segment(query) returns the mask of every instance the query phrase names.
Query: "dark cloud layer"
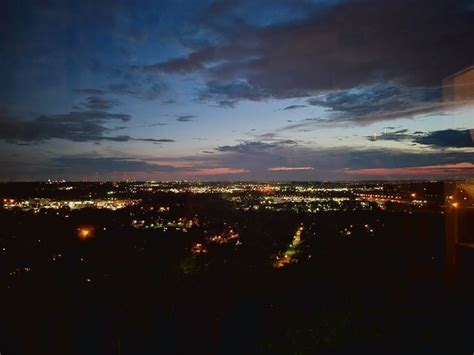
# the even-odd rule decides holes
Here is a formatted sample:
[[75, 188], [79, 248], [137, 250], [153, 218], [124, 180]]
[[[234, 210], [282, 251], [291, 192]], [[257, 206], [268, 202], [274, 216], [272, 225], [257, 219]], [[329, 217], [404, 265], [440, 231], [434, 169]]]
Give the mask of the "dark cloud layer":
[[54, 138], [64, 139], [79, 142], [101, 139], [107, 130], [104, 124], [111, 121], [119, 121], [124, 122], [129, 121], [131, 117], [125, 114], [110, 113], [105, 111], [92, 110], [90, 111], [75, 111], [65, 114], [47, 116], [47, 115], [40, 116], [30, 121], [17, 119], [9, 116], [5, 112], [0, 118], [0, 138], [6, 140], [13, 141], [34, 142], [38, 142]]
[[[146, 67], [150, 70], [171, 73], [204, 72], [208, 79], [206, 91], [201, 94], [201, 98], [232, 102], [243, 99], [258, 100], [268, 97], [286, 97], [307, 96], [317, 91], [342, 90], [383, 81], [395, 81], [408, 86], [438, 86], [443, 77], [471, 63], [474, 56], [474, 49], [470, 43], [474, 35], [474, 12], [466, 10], [470, 1], [426, 0], [408, 0], [394, 1], [363, 0], [341, 2], [337, 5], [308, 12], [308, 16], [288, 22], [259, 26], [240, 18], [223, 27], [210, 17], [205, 25], [208, 31], [214, 31], [220, 35], [221, 40], [216, 43], [198, 48], [186, 56]], [[220, 16], [232, 18], [231, 13], [240, 6], [236, 4], [220, 10]]]
[[333, 122], [338, 123], [350, 121], [359, 124], [367, 124], [375, 121], [390, 120], [402, 117], [411, 117], [423, 113], [442, 110], [445, 106], [442, 103], [442, 92], [440, 87], [421, 87], [409, 88], [394, 84], [377, 84], [375, 85], [358, 87], [346, 90], [334, 91], [315, 97], [308, 99], [308, 104], [326, 108], [329, 114], [326, 122]]
[[[472, 153], [467, 151], [449, 152], [439, 151], [420, 151], [416, 152], [402, 149], [373, 148], [357, 149], [348, 147], [326, 148], [311, 148], [297, 145], [264, 143], [251, 141], [231, 146], [218, 147], [217, 151], [223, 154], [218, 155], [214, 154], [213, 158], [218, 160], [222, 164], [234, 166], [251, 170], [256, 175], [271, 178], [266, 170], [273, 167], [290, 166], [310, 167], [314, 169], [306, 171], [312, 178], [349, 179], [355, 176], [345, 176], [344, 169], [356, 170], [363, 169], [386, 169], [455, 164], [472, 161]], [[390, 178], [389, 173], [385, 178]]]
[[474, 148], [474, 137], [473, 130], [459, 130], [451, 129], [435, 131], [425, 133], [418, 131], [411, 134], [405, 129], [401, 130], [390, 132], [386, 132], [373, 136], [368, 136], [367, 139], [374, 142], [382, 140], [391, 141], [396, 141], [400, 142], [405, 141], [430, 146], [434, 148]]
[[437, 147], [448, 147], [461, 148], [474, 147], [474, 135], [472, 130], [459, 130], [449, 129], [447, 130], [435, 131], [419, 137], [417, 137], [413, 140], [417, 143]]
[[88, 111], [73, 111], [66, 114], [50, 115], [46, 115], [40, 116], [32, 120], [23, 120], [11, 116], [5, 111], [0, 112], [0, 139], [17, 144], [32, 143], [38, 143], [52, 139], [61, 139], [76, 142], [101, 141], [101, 140], [118, 142], [139, 141], [157, 143], [174, 142], [174, 140], [168, 139], [134, 138], [126, 135], [114, 136], [107, 136], [106, 134], [114, 129], [107, 128], [106, 124], [112, 122], [127, 122], [131, 119], [130, 115], [96, 110], [90, 110]]

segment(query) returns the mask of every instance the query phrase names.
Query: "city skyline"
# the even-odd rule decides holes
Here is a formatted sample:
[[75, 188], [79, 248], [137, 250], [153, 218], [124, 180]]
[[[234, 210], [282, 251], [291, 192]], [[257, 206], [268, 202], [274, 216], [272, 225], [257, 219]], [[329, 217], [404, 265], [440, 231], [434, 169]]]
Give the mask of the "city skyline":
[[[174, 1], [144, 2], [139, 6], [129, 1], [7, 1], [0, 17], [0, 144], [0, 181], [44, 180], [238, 180], [248, 181], [462, 179], [474, 177], [473, 108], [469, 104], [474, 95], [474, 83], [471, 79], [474, 52], [471, 43], [474, 33], [474, 9], [470, 1], [351, 1], [347, 0], [299, 1]], [[467, 68], [471, 68], [462, 84], [451, 83], [447, 79]], [[455, 85], [462, 85], [462, 98], [445, 94]]]

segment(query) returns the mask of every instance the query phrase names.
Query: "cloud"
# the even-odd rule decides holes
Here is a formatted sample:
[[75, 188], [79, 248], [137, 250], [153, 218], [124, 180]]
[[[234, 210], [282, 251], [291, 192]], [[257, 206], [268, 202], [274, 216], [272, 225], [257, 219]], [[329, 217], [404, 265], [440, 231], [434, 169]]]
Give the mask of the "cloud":
[[143, 138], [134, 138], [133, 140], [148, 142], [163, 143], [177, 142], [175, 140], [171, 139], [161, 139]]
[[[274, 168], [281, 168], [303, 167], [308, 169], [297, 171], [286, 171], [293, 173], [295, 179], [348, 179], [360, 176], [360, 175], [346, 173], [343, 169], [353, 170], [368, 169], [397, 169], [424, 166], [455, 164], [472, 160], [472, 152], [464, 151], [454, 151], [412, 150], [381, 148], [372, 147], [368, 148], [340, 147], [331, 148], [317, 147], [312, 147], [305, 145], [274, 143], [268, 143], [256, 141], [251, 141], [229, 146], [222, 146], [215, 149], [216, 153], [212, 155], [212, 159], [222, 165], [250, 170], [249, 178], [264, 179], [275, 179]], [[422, 171], [418, 178], [423, 178], [429, 176]], [[282, 169], [281, 173], [286, 172]]]
[[[426, 117], [426, 112], [431, 112], [431, 115], [441, 116], [446, 114], [442, 111], [451, 108], [448, 104], [442, 102], [440, 87], [421, 87], [411, 88], [393, 84], [379, 84], [343, 90], [333, 91], [310, 98], [306, 101], [311, 105], [326, 108], [325, 117], [307, 118], [280, 128], [276, 131], [306, 131], [324, 127], [330, 127], [352, 125], [368, 125], [375, 122], [391, 120], [402, 118], [412, 118], [419, 115]], [[378, 135], [377, 140], [383, 139], [390, 140], [403, 140], [401, 134], [385, 134], [384, 137]]]
[[308, 106], [300, 104], [294, 104], [296, 105], [291, 105], [287, 106], [284, 108], [282, 109], [285, 110], [293, 110], [306, 107]]
[[175, 172], [181, 170], [181, 169], [168, 165], [161, 165], [139, 160], [126, 158], [98, 157], [76, 157], [59, 157], [52, 159], [55, 168], [59, 168], [62, 170], [69, 170], [75, 173], [83, 173], [98, 172], [103, 173], [126, 172]]
[[[269, 143], [257, 144], [247, 143], [214, 150], [214, 154], [199, 153], [187, 156], [162, 157], [158, 156], [111, 157], [95, 156], [68, 156], [50, 160], [34, 160], [27, 166], [21, 166], [10, 175], [15, 176], [60, 176], [75, 177], [93, 174], [99, 172], [103, 178], [122, 178], [121, 173], [129, 173], [128, 177], [143, 179], [146, 175], [150, 178], [177, 179], [201, 179], [203, 175], [210, 179], [226, 178], [253, 180], [316, 180], [393, 179], [408, 177], [426, 179], [434, 177], [445, 178], [460, 178], [472, 176], [469, 166], [463, 164], [472, 160], [472, 152], [456, 151], [433, 151], [378, 148], [352, 148], [348, 147], [328, 148]], [[9, 171], [9, 165], [0, 161], [0, 171]], [[442, 166], [436, 170], [429, 168], [424, 169], [419, 167], [434, 167]]]
[[430, 176], [449, 177], [459, 177], [474, 176], [474, 163], [464, 162], [459, 163], [435, 165], [394, 168], [381, 168], [359, 169], [343, 169], [344, 174], [361, 176], [376, 177], [421, 177], [425, 178]]
[[314, 170], [314, 168], [312, 167], [288, 167], [282, 166], [284, 167], [272, 167], [267, 169], [270, 171], [301, 171], [310, 170]]
[[277, 139], [278, 137], [276, 133], [270, 132], [271, 133], [266, 133], [258, 135], [258, 139], [261, 141], [273, 141]]
[[[396, 82], [408, 87], [437, 87], [444, 77], [471, 64], [474, 52], [469, 40], [474, 36], [474, 13], [466, 10], [470, 1], [426, 0], [415, 1], [410, 0], [392, 1], [365, 0], [351, 1], [323, 2], [327, 6], [309, 5], [304, 15], [293, 17], [288, 21], [250, 21], [256, 12], [265, 13], [271, 9], [269, 4], [262, 4], [260, 11], [253, 8], [252, 13], [246, 13], [242, 1], [221, 9], [217, 18], [209, 14], [200, 29], [214, 35], [215, 41], [204, 41], [202, 46], [197, 45], [197, 37], [183, 35], [182, 42], [189, 43], [192, 52], [182, 57], [165, 61], [149, 67], [155, 71], [170, 73], [200, 73], [207, 81], [207, 88], [199, 97], [220, 102], [236, 103], [240, 100], [260, 100], [270, 98], [282, 98], [312, 96], [316, 93], [351, 89], [380, 82]], [[300, 5], [287, 4], [287, 15]], [[236, 14], [237, 8], [244, 12]]]
[[145, 142], [149, 142], [157, 144], [166, 143], [171, 143], [176, 141], [172, 139], [163, 139], [143, 138], [134, 138], [127, 135], [122, 135], [120, 136], [115, 136], [109, 137], [111, 136], [105, 136], [98, 139], [96, 140], [102, 140], [120, 142], [138, 141]]
[[313, 118], [307, 118], [294, 123], [291, 122], [295, 122], [292, 120], [288, 120], [286, 121], [292, 123], [291, 124], [281, 127], [276, 130], [277, 132], [294, 131], [304, 131], [327, 125], [331, 122], [330, 121], [326, 119], [325, 119], [317, 117]]
[[0, 139], [11, 141], [38, 142], [55, 138], [64, 139], [78, 142], [94, 140], [100, 139], [107, 130], [104, 124], [111, 121], [120, 121], [125, 122], [131, 119], [130, 115], [113, 113], [96, 110], [89, 111], [75, 111], [65, 114], [40, 116], [30, 121], [22, 120], [9, 116], [5, 113], [0, 116]]
[[474, 147], [474, 130], [461, 130], [447, 129], [449, 130], [434, 131], [422, 136], [414, 138], [414, 142], [421, 144], [428, 145], [435, 147], [452, 147], [457, 148]]
[[96, 96], [90, 96], [85, 99], [85, 102], [84, 107], [85, 105], [88, 109], [95, 110], [108, 110], [118, 106], [119, 104], [117, 101], [104, 98]]
[[451, 129], [435, 131], [425, 133], [418, 131], [410, 135], [406, 129], [402, 129], [394, 132], [386, 132], [367, 137], [367, 139], [374, 142], [383, 140], [392, 141], [407, 141], [430, 146], [434, 148], [470, 148], [474, 147], [474, 130], [459, 130]]
[[413, 134], [408, 134], [408, 130], [406, 129], [396, 130], [398, 131], [388, 132], [384, 132], [380, 134], [374, 133], [374, 135], [365, 137], [369, 140], [374, 142], [382, 140], [391, 141], [396, 141], [398, 142], [410, 140], [411, 141], [417, 136]]
[[164, 104], [172, 104], [176, 102], [176, 100], [172, 99], [167, 99], [161, 102]]
[[243, 80], [232, 81], [214, 80], [206, 82], [206, 88], [201, 91], [199, 98], [202, 101], [211, 100], [217, 102], [220, 107], [234, 107], [237, 102], [244, 99], [255, 101], [259, 101], [269, 97], [270, 96], [258, 87], [251, 84], [247, 81]]
[[194, 121], [192, 120], [198, 116], [192, 115], [180, 115], [175, 119], [179, 122], [189, 122]]
[[133, 138], [127, 135], [115, 136], [107, 136], [106, 133], [115, 130], [105, 126], [112, 121], [128, 122], [132, 117], [126, 114], [114, 113], [98, 110], [90, 110], [88, 111], [73, 111], [65, 114], [51, 115], [43, 115], [31, 120], [22, 120], [16, 117], [11, 116], [5, 111], [0, 111], [0, 139], [13, 143], [19, 144], [30, 143], [38, 143], [53, 139], [62, 139], [77, 142], [99, 141], [103, 140], [108, 141], [122, 142], [133, 141], [140, 141], [158, 143], [175, 142], [169, 139]]
[[443, 110], [446, 106], [442, 102], [442, 92], [441, 87], [407, 87], [395, 83], [391, 84], [378, 84], [367, 86], [361, 86], [345, 90], [334, 91], [308, 99], [308, 104], [325, 108], [329, 115], [324, 123], [332, 123], [351, 122], [362, 125], [371, 123], [376, 121], [391, 120], [403, 117], [412, 117], [423, 113]]
[[[71, 58], [71, 68], [82, 67], [89, 61], [97, 62], [92, 66], [113, 80], [113, 84], [82, 90], [87, 96], [113, 93], [147, 99], [157, 99], [167, 90], [164, 78], [176, 74], [190, 74], [200, 77], [205, 83], [198, 95], [204, 100], [211, 100], [221, 106], [231, 107], [241, 100], [262, 100], [270, 98], [311, 97], [324, 93], [372, 85], [379, 82], [396, 82], [407, 87], [437, 87], [444, 77], [471, 64], [474, 53], [470, 41], [474, 34], [472, 5], [470, 0], [412, 0], [382, 1], [378, 0], [344, 1], [255, 1], [241, 0], [232, 2], [177, 5], [168, 4], [156, 7], [162, 16], [176, 20], [164, 23], [157, 22], [155, 12], [131, 3], [112, 4], [107, 0], [103, 4], [87, 1], [74, 11], [67, 5], [54, 2], [46, 8], [31, 3], [31, 22], [12, 21], [11, 18], [21, 18], [21, 7], [9, 5], [4, 15], [0, 32], [7, 34], [3, 53], [4, 63], [35, 67], [34, 73], [64, 79], [64, 58]], [[163, 32], [157, 63], [149, 63], [148, 50], [138, 51], [146, 57], [138, 58], [134, 56], [125, 63], [116, 57], [123, 51], [123, 43], [116, 43], [118, 35], [128, 41], [126, 50], [133, 54], [134, 44], [143, 40], [148, 45], [157, 30], [155, 23]], [[6, 84], [17, 82], [19, 76], [8, 74], [12, 67], [6, 64], [2, 74], [8, 79]], [[72, 46], [68, 35], [71, 31], [80, 37]], [[181, 50], [184, 54], [175, 58], [168, 57]], [[82, 58], [85, 53], [94, 53], [94, 58]], [[52, 73], [45, 73], [44, 67], [56, 69]], [[114, 58], [101, 64], [102, 58]], [[18, 61], [18, 53], [22, 53], [22, 61]]]
[[138, 67], [134, 67], [134, 69], [140, 69], [146, 72], [184, 73], [195, 71], [203, 68], [205, 62], [215, 57], [217, 55], [213, 52], [217, 49], [211, 48], [206, 48], [196, 52], [192, 53], [185, 57], [177, 58], [154, 64]]
[[252, 154], [269, 151], [274, 149], [291, 145], [296, 145], [298, 142], [291, 140], [283, 140], [272, 143], [265, 143], [257, 141], [250, 141], [242, 143], [237, 145], [231, 146], [221, 146], [216, 148], [217, 151], [222, 152], [231, 152], [245, 154]]
[[152, 127], [161, 126], [165, 126], [169, 125], [166, 123], [159, 122], [155, 123], [149, 124], [144, 125], [136, 126], [140, 128], [147, 127]]

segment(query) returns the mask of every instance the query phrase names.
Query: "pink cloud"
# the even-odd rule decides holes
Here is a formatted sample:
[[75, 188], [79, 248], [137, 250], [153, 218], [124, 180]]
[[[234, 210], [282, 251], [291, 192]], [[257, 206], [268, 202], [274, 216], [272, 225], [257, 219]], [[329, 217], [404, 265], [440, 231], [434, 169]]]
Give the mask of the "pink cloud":
[[276, 167], [268, 168], [269, 171], [301, 171], [310, 170], [314, 170], [314, 168], [312, 167], [287, 167], [284, 166], [280, 167]]

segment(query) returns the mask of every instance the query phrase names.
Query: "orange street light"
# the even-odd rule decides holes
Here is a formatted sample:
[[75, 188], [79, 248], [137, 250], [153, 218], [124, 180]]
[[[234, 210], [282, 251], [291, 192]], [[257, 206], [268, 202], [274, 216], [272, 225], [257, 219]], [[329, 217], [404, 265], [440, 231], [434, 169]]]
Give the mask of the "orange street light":
[[92, 238], [94, 235], [94, 228], [92, 227], [79, 227], [77, 230], [77, 234], [80, 240], [86, 240]]

